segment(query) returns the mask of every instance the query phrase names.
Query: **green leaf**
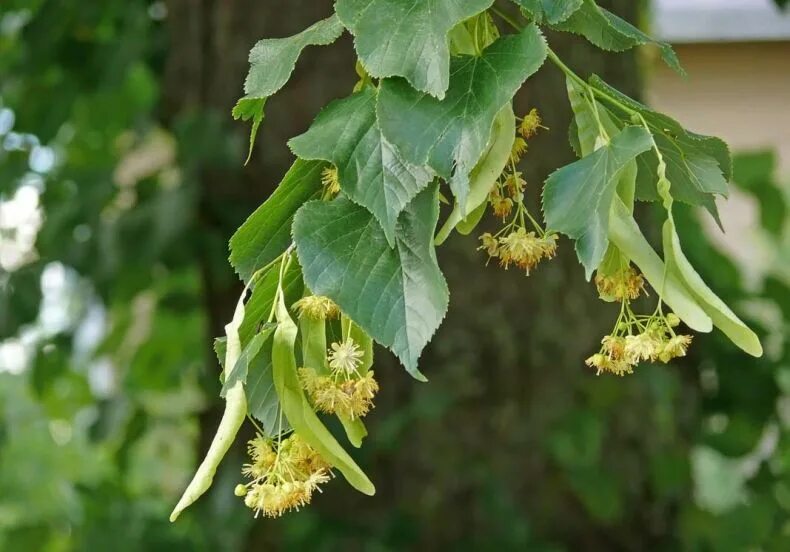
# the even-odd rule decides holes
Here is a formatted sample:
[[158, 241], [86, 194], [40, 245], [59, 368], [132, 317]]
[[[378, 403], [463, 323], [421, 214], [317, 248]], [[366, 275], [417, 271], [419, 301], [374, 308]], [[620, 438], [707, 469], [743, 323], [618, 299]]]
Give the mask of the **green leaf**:
[[255, 44], [249, 55], [250, 68], [244, 84], [245, 96], [238, 101], [232, 112], [234, 119], [253, 120], [248, 158], [251, 154], [256, 134], [264, 115], [264, 107], [266, 99], [278, 91], [288, 80], [303, 49], [311, 45], [328, 45], [335, 41], [343, 32], [343, 27], [337, 17], [333, 15], [312, 25], [303, 31], [290, 37], [274, 39], [264, 39]]
[[608, 243], [609, 215], [621, 170], [640, 153], [650, 148], [652, 143], [650, 133], [640, 127], [626, 127], [609, 142], [587, 156], [552, 173], [546, 181], [543, 193], [543, 205], [548, 229], [561, 232], [576, 240], [576, 251], [589, 279], [593, 271], [600, 263], [605, 253]]
[[650, 44], [657, 45], [666, 64], [681, 75], [685, 74], [673, 49], [668, 43], [657, 41], [626, 21], [605, 9], [600, 7], [592, 0], [584, 0], [580, 7], [562, 22], [550, 22], [556, 29], [581, 35], [597, 47], [609, 51], [624, 51], [639, 45]]
[[337, 0], [335, 7], [338, 17], [354, 36], [355, 49], [366, 70], [376, 78], [402, 76], [415, 88], [441, 99], [446, 93], [451, 72], [448, 33], [458, 23], [487, 9], [494, 0]]
[[[667, 164], [667, 176], [673, 184], [672, 195], [676, 200], [693, 205], [704, 206], [718, 221], [718, 215], [714, 199], [716, 195], [728, 196], [728, 181], [732, 176], [732, 164], [728, 147], [720, 138], [701, 135], [688, 131], [672, 118], [652, 110], [616, 90], [595, 75], [590, 78], [590, 84], [602, 100], [610, 104], [615, 115], [623, 122], [630, 122], [632, 110], [643, 117], [654, 136], [655, 141]], [[639, 171], [636, 193], [638, 200], [656, 201], [660, 198], [656, 187], [657, 177], [657, 157], [651, 152], [638, 157]]]
[[247, 395], [248, 413], [258, 420], [266, 436], [273, 437], [290, 430], [290, 425], [287, 420], [280, 416], [280, 401], [274, 385], [272, 363], [272, 355], [273, 339], [269, 338], [265, 340], [259, 353], [249, 367], [245, 389]]
[[321, 171], [326, 166], [324, 162], [305, 161], [297, 159], [286, 174], [276, 190], [242, 225], [234, 234], [230, 241], [230, 262], [243, 280], [247, 282], [255, 272], [275, 259], [287, 248], [291, 241], [290, 233], [293, 215], [303, 203], [317, 194], [321, 188]]
[[630, 211], [622, 201], [615, 199], [612, 208], [609, 223], [609, 239], [638, 267], [652, 287], [660, 293], [663, 300], [688, 327], [696, 331], [706, 333], [711, 331], [713, 326], [711, 318], [704, 312], [695, 299], [677, 277], [666, 270], [664, 263], [645, 238]]
[[253, 152], [255, 139], [260, 126], [264, 118], [264, 107], [267, 98], [241, 98], [233, 108], [231, 112], [234, 120], [252, 121], [249, 140], [248, 153], [245, 161], [245, 165], [250, 161]]
[[554, 25], [564, 21], [580, 8], [583, 0], [512, 0], [518, 5], [537, 23], [546, 23]]
[[264, 343], [273, 334], [275, 324], [266, 324], [249, 342], [243, 349], [237, 361], [226, 377], [221, 391], [220, 396], [224, 398], [229, 390], [239, 381], [244, 384], [247, 380], [249, 366], [253, 363], [259, 354]]
[[[719, 222], [718, 210], [715, 201], [715, 195], [728, 196], [728, 184], [722, 174], [720, 167], [714, 158], [704, 153], [692, 144], [685, 146], [679, 145], [674, 139], [661, 135], [655, 135], [655, 141], [667, 165], [667, 177], [680, 184], [672, 189], [676, 200], [689, 204], [703, 206]], [[654, 201], [658, 200], [656, 185], [657, 160], [655, 155], [646, 155], [639, 158], [640, 174], [638, 181], [638, 199]]]
[[488, 196], [509, 161], [515, 136], [515, 116], [511, 105], [507, 104], [497, 115], [493, 125], [487, 149], [470, 174], [469, 194], [464, 210], [456, 200], [453, 210], [438, 233], [435, 241], [436, 245], [440, 245], [460, 223], [465, 222], [464, 229], [470, 228], [468, 233], [476, 226], [485, 211]]
[[[279, 281], [279, 267], [274, 266], [262, 276], [256, 279], [252, 293], [245, 306], [246, 311], [244, 320], [239, 330], [242, 345], [245, 346], [258, 331], [262, 324], [266, 323], [271, 312]], [[299, 299], [302, 295], [304, 287], [301, 276], [301, 269], [297, 262], [291, 262], [283, 276], [282, 286], [286, 295], [286, 301], [290, 304]]]
[[285, 416], [296, 433], [318, 452], [324, 460], [339, 470], [353, 487], [366, 494], [372, 495], [376, 492], [373, 484], [335, 439], [314, 412], [303, 392], [298, 376], [294, 350], [297, 333], [297, 328], [289, 314], [283, 298], [283, 294], [279, 294], [276, 310], [277, 328], [274, 333], [272, 351], [273, 379]]
[[369, 212], [342, 197], [329, 203], [316, 201], [305, 204], [295, 216], [293, 232], [306, 283], [314, 293], [328, 296], [339, 305], [342, 311], [378, 342], [392, 350], [416, 379], [425, 379], [417, 368], [417, 358], [441, 322], [447, 309], [449, 294], [437, 262], [433, 245], [433, 234], [438, 216], [437, 185], [431, 185], [417, 196], [401, 215], [396, 232], [396, 248], [390, 248], [380, 226]]
[[217, 337], [214, 339], [213, 348], [219, 364], [224, 369], [225, 356], [227, 348], [227, 338], [223, 336], [224, 337]]
[[460, 56], [453, 58], [450, 82], [446, 97], [442, 100], [417, 92], [401, 79], [387, 79], [381, 82], [377, 112], [379, 123], [384, 135], [409, 163], [420, 166], [427, 164], [448, 181], [459, 204], [464, 208], [469, 189], [469, 175], [486, 148], [496, 115], [510, 100], [526, 79], [541, 66], [546, 56], [546, 43], [536, 26], [528, 25], [520, 34], [501, 37], [483, 51], [481, 56]]
[[365, 207], [374, 214], [382, 226], [390, 244], [394, 246], [394, 234], [398, 216], [415, 195], [427, 185], [433, 177], [432, 172], [426, 168], [415, 166], [403, 160], [396, 150], [382, 135], [376, 120], [376, 92], [370, 87], [349, 97], [333, 102], [320, 113], [307, 132], [292, 139], [289, 144], [294, 154], [303, 159], [317, 159], [331, 162], [337, 167], [341, 189], [353, 201]]

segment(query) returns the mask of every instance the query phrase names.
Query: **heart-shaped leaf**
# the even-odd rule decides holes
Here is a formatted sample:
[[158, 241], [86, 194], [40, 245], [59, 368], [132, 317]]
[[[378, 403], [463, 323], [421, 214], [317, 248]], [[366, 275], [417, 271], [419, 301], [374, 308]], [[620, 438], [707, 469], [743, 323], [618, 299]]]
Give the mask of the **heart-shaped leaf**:
[[316, 294], [328, 296], [339, 305], [343, 312], [378, 342], [392, 350], [412, 375], [419, 379], [425, 379], [416, 367], [419, 355], [441, 322], [447, 309], [449, 297], [445, 281], [438, 266], [433, 245], [433, 234], [438, 216], [437, 185], [431, 185], [419, 194], [402, 213], [396, 229], [394, 249], [390, 247], [381, 227], [367, 210], [342, 197], [330, 202], [311, 201], [305, 204], [296, 215], [293, 228], [295, 242], [306, 285]]

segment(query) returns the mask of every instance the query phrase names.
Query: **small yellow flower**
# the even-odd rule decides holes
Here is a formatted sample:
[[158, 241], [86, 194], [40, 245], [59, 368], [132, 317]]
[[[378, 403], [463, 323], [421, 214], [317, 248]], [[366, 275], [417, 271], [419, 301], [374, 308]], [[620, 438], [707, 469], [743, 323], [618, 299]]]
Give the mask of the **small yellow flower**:
[[615, 359], [622, 359], [625, 355], [625, 338], [621, 336], [607, 335], [602, 340], [602, 348], [604, 352], [606, 352], [609, 357]]
[[511, 150], [510, 161], [513, 165], [519, 163], [523, 156], [527, 151], [528, 148], [527, 143], [523, 137], [517, 136], [514, 140]]
[[520, 133], [523, 138], [528, 139], [536, 134], [538, 129], [543, 128], [541, 118], [536, 108], [533, 108], [522, 120], [519, 126], [518, 132]]
[[556, 235], [550, 235], [539, 239], [534, 232], [526, 232], [525, 228], [521, 227], [506, 236], [499, 238], [500, 246], [499, 253], [500, 265], [507, 269], [511, 262], [528, 273], [544, 258], [552, 258], [556, 251]]
[[353, 387], [351, 391], [351, 409], [348, 416], [352, 419], [359, 417], [364, 417], [374, 406], [373, 400], [379, 389], [378, 383], [374, 377], [373, 371], [369, 371], [359, 379], [353, 381]]
[[692, 336], [688, 335], [677, 335], [669, 339], [669, 340], [663, 347], [658, 357], [662, 362], [666, 363], [670, 361], [671, 359], [685, 356], [688, 348], [692, 340]]
[[344, 390], [338, 382], [332, 382], [321, 388], [317, 389], [311, 397], [313, 404], [317, 410], [329, 414], [338, 414], [345, 415], [350, 412], [352, 405], [351, 395]]
[[514, 200], [516, 202], [523, 200], [523, 192], [526, 186], [526, 182], [522, 177], [522, 172], [514, 172], [509, 174], [505, 177], [504, 184], [509, 194]]
[[512, 199], [503, 197], [499, 193], [499, 191], [495, 189], [488, 198], [495, 216], [504, 220], [511, 214], [514, 203], [513, 203]]
[[[373, 407], [373, 400], [379, 389], [379, 383], [375, 380], [373, 371], [369, 371], [362, 376], [347, 379], [341, 378], [336, 380], [330, 377], [318, 377], [320, 383], [314, 384], [309, 388], [303, 383], [312, 403], [317, 410], [329, 414], [337, 414], [353, 419], [365, 416]], [[302, 369], [301, 373], [309, 369]]]
[[630, 335], [625, 337], [624, 355], [633, 365], [643, 360], [655, 360], [663, 349], [663, 343], [651, 332], [645, 332], [637, 335]]
[[294, 433], [289, 437], [277, 442], [275, 454], [275, 443], [271, 440], [259, 436], [251, 442], [248, 450], [254, 463], [258, 463], [263, 455], [274, 454], [274, 460], [265, 470], [259, 471], [244, 469], [243, 474], [253, 480], [249, 483], [237, 485], [234, 490], [235, 496], [244, 497], [244, 504], [254, 510], [256, 518], [260, 513], [267, 517], [278, 517], [290, 510], [299, 508], [310, 502], [314, 491], [318, 490], [319, 485], [328, 481], [330, 475], [329, 466], [317, 452]]
[[554, 234], [547, 234], [542, 238], [542, 245], [544, 258], [548, 259], [552, 259], [556, 255], [558, 235]]
[[350, 336], [343, 343], [337, 342], [331, 344], [331, 349], [328, 354], [329, 366], [334, 370], [339, 370], [349, 374], [356, 373], [358, 367], [362, 364], [364, 353], [356, 344]]
[[497, 257], [499, 252], [499, 243], [497, 239], [490, 233], [486, 232], [480, 236], [481, 245], [477, 250], [485, 250], [490, 257]]
[[340, 192], [339, 174], [337, 168], [333, 166], [322, 169], [321, 175], [321, 181], [327, 193], [331, 196], [333, 196]]
[[242, 474], [255, 478], [261, 477], [269, 471], [274, 464], [276, 459], [276, 454], [272, 446], [272, 441], [258, 434], [255, 438], [248, 442], [248, 453], [252, 460], [250, 464], [244, 464], [242, 468]]
[[299, 311], [299, 317], [305, 317], [317, 321], [337, 318], [340, 314], [339, 308], [332, 300], [324, 296], [309, 295], [295, 302], [293, 306]]
[[596, 368], [596, 375], [599, 375], [605, 372], [611, 373], [615, 375], [622, 376], [633, 373], [633, 366], [623, 359], [613, 359], [602, 353], [597, 353], [586, 359], [585, 363], [590, 367]]
[[608, 300], [615, 300], [619, 301], [636, 299], [641, 293], [644, 288], [644, 278], [631, 266], [612, 275], [608, 275], [596, 274], [595, 283], [601, 298]]

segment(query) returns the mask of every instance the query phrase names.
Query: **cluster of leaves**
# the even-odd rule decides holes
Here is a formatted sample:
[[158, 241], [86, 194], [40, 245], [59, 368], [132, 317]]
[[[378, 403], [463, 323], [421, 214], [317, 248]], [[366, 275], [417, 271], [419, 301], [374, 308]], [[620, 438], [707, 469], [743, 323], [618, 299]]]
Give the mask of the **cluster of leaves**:
[[[493, 0], [455, 1], [337, 0], [334, 14], [290, 38], [261, 40], [252, 50], [244, 97], [235, 105], [233, 116], [252, 121], [251, 144], [262, 122], [267, 99], [285, 84], [304, 48], [331, 43], [347, 30], [354, 38], [360, 79], [351, 96], [329, 103], [306, 132], [288, 142], [297, 158], [272, 197], [251, 215], [231, 240], [231, 262], [247, 286], [223, 340], [216, 344], [224, 363], [226, 410], [213, 444], [171, 519], [209, 488], [214, 471], [247, 414], [259, 419], [262, 432], [273, 439], [292, 429], [359, 490], [371, 494], [374, 487], [316, 416], [297, 378], [297, 366], [307, 358], [296, 346], [300, 333], [288, 310], [301, 294], [328, 297], [359, 330], [364, 341], [374, 340], [393, 351], [409, 373], [424, 381], [417, 359], [446, 314], [450, 296], [433, 247], [459, 222], [473, 228], [486, 208], [486, 199], [509, 160], [514, 136], [502, 141], [503, 129], [513, 129], [512, 98], [548, 57], [567, 77], [568, 95], [575, 117], [569, 136], [580, 159], [552, 173], [544, 185], [543, 204], [547, 229], [572, 238], [588, 279], [595, 271], [607, 277], [611, 268], [635, 264], [658, 294], [658, 313], [664, 303], [691, 329], [708, 333], [715, 325], [746, 352], [759, 357], [763, 350], [755, 334], [708, 288], [681, 251], [673, 216], [674, 200], [704, 207], [716, 218], [715, 195], [726, 195], [732, 166], [727, 146], [717, 138], [694, 134], [672, 119], [630, 99], [597, 77], [583, 81], [550, 50], [538, 25], [581, 35], [602, 49], [620, 51], [656, 41], [590, 0], [517, 1], [518, 17], [493, 6]], [[632, 216], [636, 200], [661, 201], [667, 216], [663, 230], [663, 261], [647, 242]], [[438, 240], [435, 236], [442, 200], [451, 193], [454, 209]], [[668, 44], [658, 43], [665, 61], [680, 72], [679, 62]], [[496, 20], [508, 24], [516, 32], [501, 35]], [[358, 446], [360, 440], [346, 427], [351, 442]]]

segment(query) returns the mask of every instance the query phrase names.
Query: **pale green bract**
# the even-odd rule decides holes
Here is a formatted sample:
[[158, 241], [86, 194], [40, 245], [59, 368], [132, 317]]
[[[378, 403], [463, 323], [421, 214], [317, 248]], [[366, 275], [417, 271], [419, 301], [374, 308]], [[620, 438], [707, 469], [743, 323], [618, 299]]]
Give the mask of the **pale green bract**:
[[295, 345], [298, 329], [289, 314], [284, 301], [284, 294], [279, 293], [275, 309], [276, 319], [278, 324], [273, 336], [272, 359], [274, 384], [281, 402], [284, 415], [297, 434], [321, 455], [324, 460], [339, 470], [350, 484], [359, 491], [369, 495], [375, 494], [375, 487], [351, 457], [347, 454], [320, 420], [310, 405], [299, 382], [295, 356]]
[[676, 276], [686, 287], [694, 297], [701, 308], [710, 316], [714, 325], [727, 335], [733, 343], [748, 353], [757, 357], [762, 356], [763, 350], [759, 339], [715, 293], [710, 289], [693, 267], [682, 251], [676, 229], [673, 214], [673, 200], [671, 194], [671, 183], [666, 177], [665, 168], [659, 162], [658, 181], [658, 191], [663, 200], [663, 204], [667, 212], [667, 218], [662, 229], [664, 252], [669, 273]]
[[366, 69], [373, 77], [382, 78], [396, 76], [404, 77], [415, 89], [432, 95], [439, 99], [444, 98], [450, 78], [450, 53], [447, 35], [454, 26], [490, 7], [494, 0], [337, 0], [336, 7], [338, 17], [354, 36], [355, 50]]
[[484, 154], [470, 174], [469, 194], [467, 200], [465, 210], [457, 201], [452, 211], [437, 235], [435, 242], [438, 246], [449, 236], [453, 229], [458, 228], [460, 233], [467, 234], [473, 230], [484, 213], [489, 194], [501, 174], [509, 161], [515, 134], [515, 117], [512, 107], [508, 104], [498, 113], [493, 126], [489, 144]]
[[[242, 381], [238, 379], [226, 392], [225, 401], [225, 408], [216, 433], [204, 458], [190, 482], [176, 505], [169, 518], [171, 522], [175, 521], [183, 511], [193, 503], [209, 489], [213, 481], [214, 476], [218, 467], [234, 440], [244, 420], [247, 410], [247, 403]], [[232, 320], [226, 326], [226, 348], [224, 376], [228, 378], [232, 369], [236, 364], [242, 354], [241, 341], [239, 334], [239, 330], [245, 315], [244, 302], [248, 287], [246, 285], [239, 299]]]
[[660, 292], [663, 300], [688, 327], [696, 331], [706, 333], [711, 331], [713, 327], [712, 321], [681, 282], [674, 275], [667, 272], [663, 261], [651, 246], [640, 230], [630, 211], [619, 199], [614, 199], [609, 222], [609, 240], [638, 267], [652, 287]]

